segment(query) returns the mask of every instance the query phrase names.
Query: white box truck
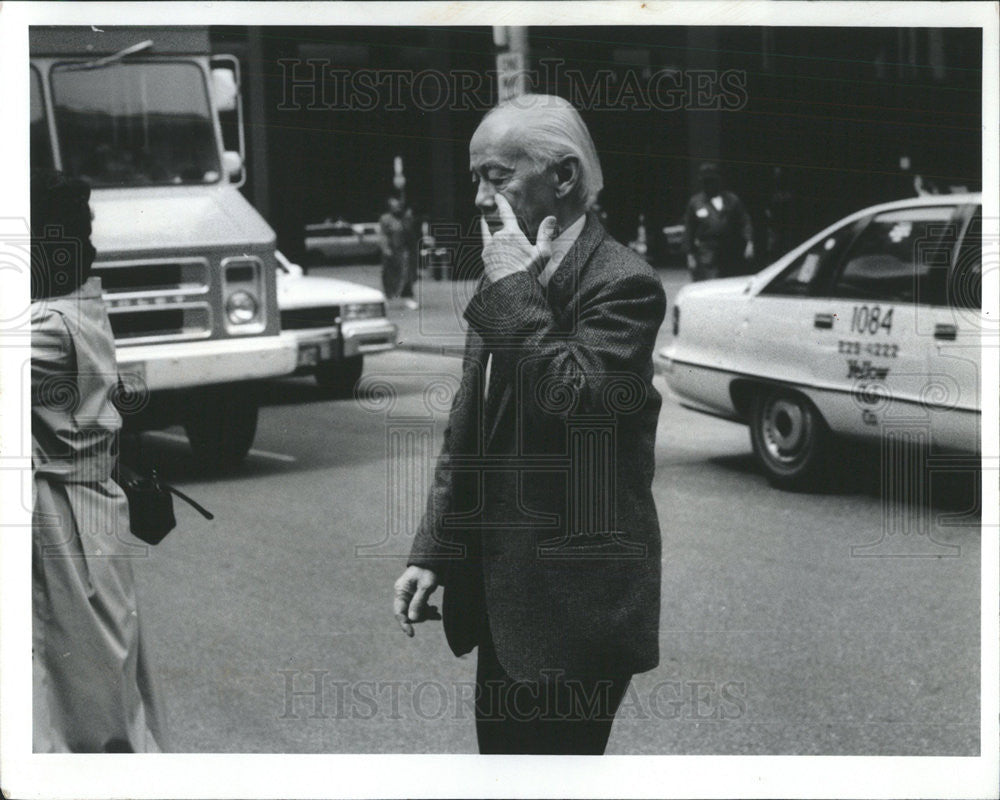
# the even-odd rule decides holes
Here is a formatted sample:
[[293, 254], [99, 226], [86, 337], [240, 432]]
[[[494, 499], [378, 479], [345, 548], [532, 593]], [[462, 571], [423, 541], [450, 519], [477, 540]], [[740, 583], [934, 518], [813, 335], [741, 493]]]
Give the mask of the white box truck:
[[275, 232], [237, 189], [243, 180], [243, 152], [224, 149], [219, 110], [239, 109], [239, 76], [235, 58], [211, 55], [208, 28], [120, 28], [38, 27], [30, 29], [31, 166], [50, 166], [85, 180], [92, 186], [94, 273], [101, 278], [115, 339], [119, 369], [127, 384], [146, 385], [150, 401], [143, 413], [126, 419], [126, 427], [156, 427], [182, 423], [197, 458], [212, 469], [224, 469], [238, 464], [250, 450], [256, 431], [258, 404], [248, 381], [291, 373], [296, 367], [295, 343], [281, 336], [276, 294]]

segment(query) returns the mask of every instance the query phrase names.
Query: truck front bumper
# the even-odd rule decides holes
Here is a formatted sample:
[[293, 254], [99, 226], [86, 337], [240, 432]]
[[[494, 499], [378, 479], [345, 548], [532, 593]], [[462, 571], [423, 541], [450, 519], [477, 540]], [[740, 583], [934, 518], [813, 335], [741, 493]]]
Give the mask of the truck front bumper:
[[295, 369], [297, 354], [296, 344], [279, 335], [238, 339], [209, 340], [190, 342], [118, 347], [116, 353], [119, 371], [122, 375], [131, 374], [143, 381], [148, 390], [172, 389], [226, 383], [287, 375]]

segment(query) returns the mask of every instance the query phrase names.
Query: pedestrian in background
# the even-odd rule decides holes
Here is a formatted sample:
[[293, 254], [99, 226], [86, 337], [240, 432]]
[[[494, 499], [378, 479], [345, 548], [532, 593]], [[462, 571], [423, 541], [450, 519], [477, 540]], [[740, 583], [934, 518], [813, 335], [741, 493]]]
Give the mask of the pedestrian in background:
[[[438, 616], [428, 597], [442, 583], [445, 634], [456, 656], [477, 648], [476, 729], [480, 753], [603, 754], [617, 710], [633, 676], [658, 665], [661, 564], [660, 528], [651, 491], [656, 427], [662, 398], [653, 384], [652, 349], [666, 309], [662, 283], [650, 265], [609, 236], [592, 209], [604, 179], [591, 135], [576, 110], [562, 97], [524, 94], [486, 114], [469, 145], [483, 240], [484, 275], [465, 312], [468, 327], [461, 388], [456, 395], [424, 518], [416, 534], [408, 566], [395, 584], [394, 612], [403, 630], [412, 637], [414, 624]], [[594, 424], [614, 432], [608, 447], [578, 452], [592, 437]]]
[[121, 420], [111, 398], [118, 385], [115, 345], [98, 278], [89, 276], [95, 253], [91, 240], [90, 186], [49, 169], [31, 173], [31, 369], [33, 504], [32, 551], [33, 622], [33, 747], [35, 752], [158, 752], [162, 750], [161, 720], [143, 647], [131, 561], [143, 547], [130, 538], [128, 508], [124, 493], [112, 479]]
[[686, 209], [684, 221], [684, 247], [693, 281], [738, 275], [745, 273], [747, 263], [754, 255], [752, 221], [739, 197], [734, 193], [724, 189], [721, 173], [716, 163], [705, 162], [700, 166], [698, 176], [700, 191], [692, 196]]
[[418, 269], [420, 261], [420, 244], [422, 233], [422, 225], [415, 212], [406, 202], [404, 195], [401, 200], [403, 207], [403, 223], [406, 237], [407, 257], [405, 274], [401, 291], [401, 295], [407, 308], [414, 310], [420, 307], [414, 297], [414, 285], [418, 278]]
[[402, 197], [392, 194], [387, 200], [387, 211], [379, 218], [380, 240], [382, 255], [382, 276], [384, 292], [388, 301], [403, 298], [407, 308], [416, 309], [417, 305], [413, 297], [412, 282], [416, 264], [412, 264], [415, 237], [412, 212], [408, 216]]

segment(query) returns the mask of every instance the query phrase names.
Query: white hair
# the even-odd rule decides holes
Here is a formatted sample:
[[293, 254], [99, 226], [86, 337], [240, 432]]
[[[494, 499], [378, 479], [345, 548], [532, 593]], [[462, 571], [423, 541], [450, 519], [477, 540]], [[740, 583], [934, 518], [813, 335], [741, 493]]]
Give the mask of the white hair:
[[566, 100], [558, 96], [539, 94], [525, 94], [508, 99], [486, 114], [482, 122], [495, 115], [508, 114], [516, 121], [514, 126], [524, 152], [542, 168], [556, 164], [568, 156], [574, 157], [579, 163], [580, 179], [575, 190], [575, 199], [589, 209], [597, 200], [598, 195], [603, 188], [603, 175], [598, 155], [591, 136], [578, 111]]

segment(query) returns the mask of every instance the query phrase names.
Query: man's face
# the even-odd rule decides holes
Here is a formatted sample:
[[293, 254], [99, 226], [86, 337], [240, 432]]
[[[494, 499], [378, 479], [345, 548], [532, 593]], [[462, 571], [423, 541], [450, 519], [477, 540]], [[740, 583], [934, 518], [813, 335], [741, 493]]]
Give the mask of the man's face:
[[720, 175], [713, 173], [706, 173], [701, 175], [701, 182], [703, 191], [710, 197], [717, 195], [721, 192], [722, 185]]
[[533, 243], [540, 223], [545, 217], [556, 213], [557, 203], [551, 169], [541, 168], [531, 159], [510, 120], [495, 114], [483, 122], [474, 134], [470, 144], [470, 171], [477, 190], [475, 202], [493, 233], [502, 226], [495, 200], [496, 194], [502, 194], [512, 207], [522, 231]]

